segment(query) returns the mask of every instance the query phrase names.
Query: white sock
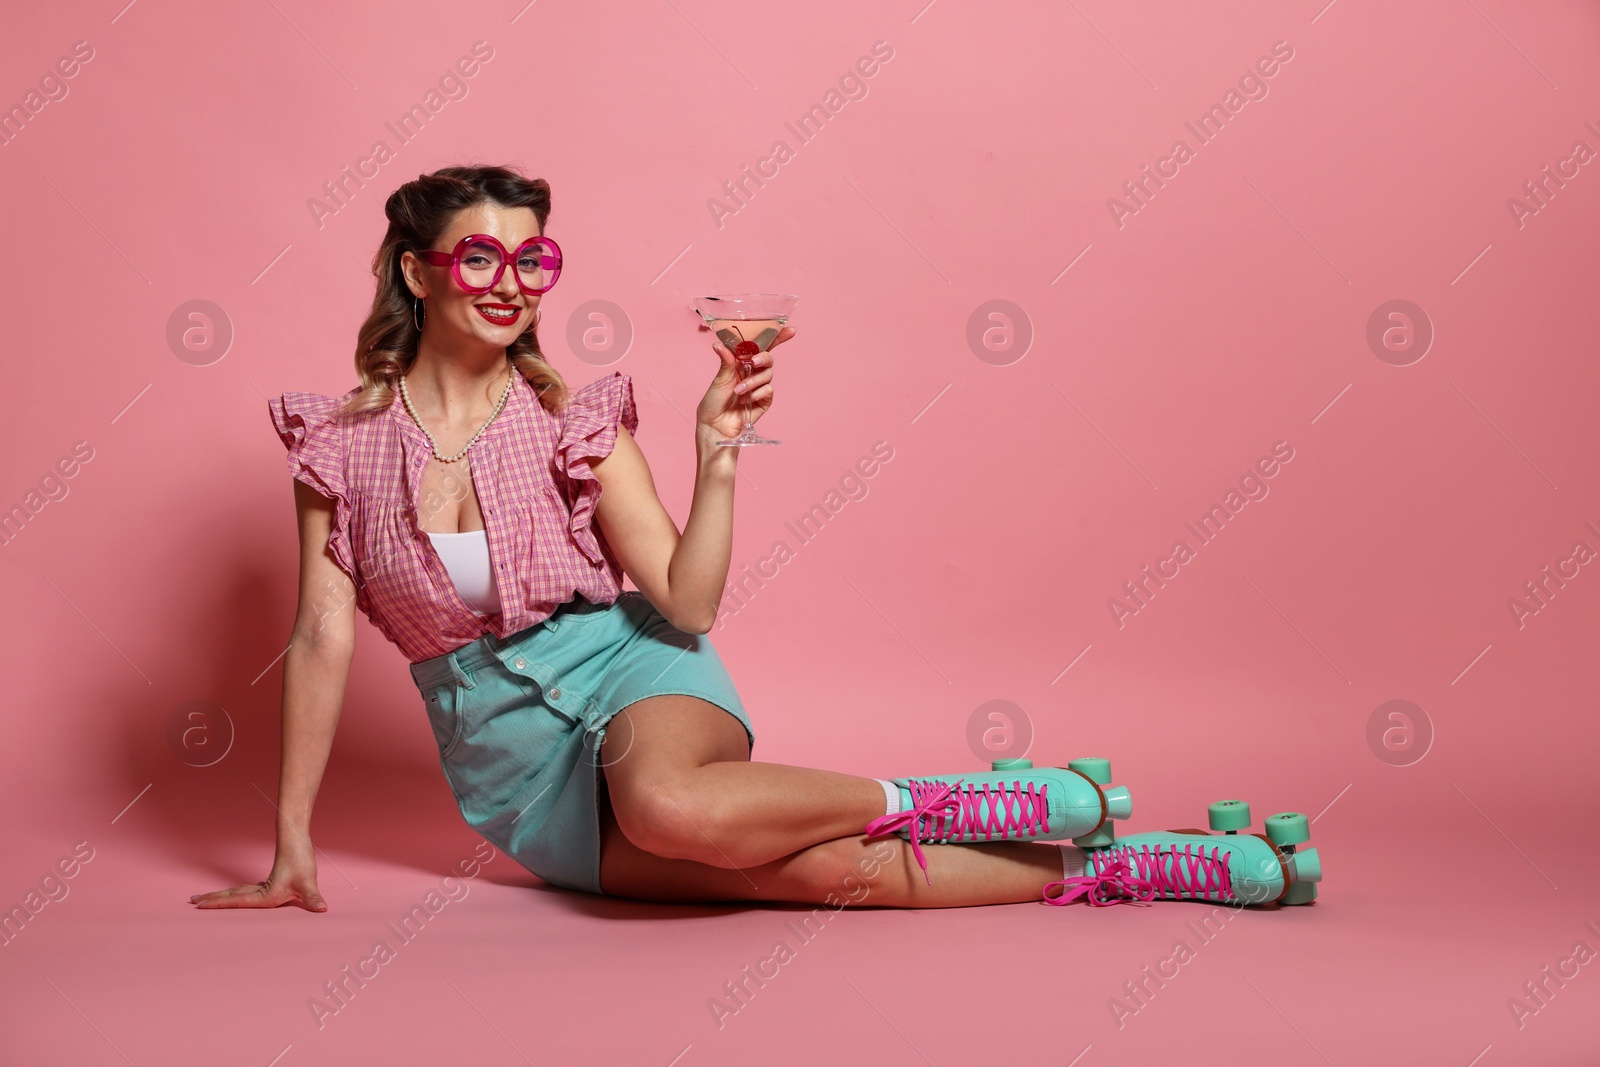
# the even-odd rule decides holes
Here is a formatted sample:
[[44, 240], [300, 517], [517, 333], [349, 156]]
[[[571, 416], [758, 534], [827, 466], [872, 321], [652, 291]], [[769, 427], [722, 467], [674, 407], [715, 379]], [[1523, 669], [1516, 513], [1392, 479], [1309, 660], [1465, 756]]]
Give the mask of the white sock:
[[1059, 845], [1064, 878], [1076, 878], [1086, 876], [1086, 854], [1082, 848], [1069, 843]]
[[886, 814], [895, 814], [901, 810], [899, 787], [889, 780], [875, 779], [883, 788], [886, 798]]

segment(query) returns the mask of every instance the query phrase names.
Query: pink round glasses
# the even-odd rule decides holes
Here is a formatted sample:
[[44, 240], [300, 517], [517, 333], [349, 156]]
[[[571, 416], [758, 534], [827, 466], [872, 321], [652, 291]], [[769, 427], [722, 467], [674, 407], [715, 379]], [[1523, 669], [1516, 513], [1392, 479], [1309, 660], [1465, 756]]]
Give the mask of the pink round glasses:
[[544, 293], [554, 285], [561, 271], [563, 259], [559, 246], [549, 237], [540, 236], [529, 238], [518, 246], [513, 257], [493, 235], [473, 234], [463, 237], [449, 253], [432, 250], [414, 251], [418, 258], [437, 266], [450, 266], [455, 283], [464, 291], [478, 296], [498, 285], [508, 261], [518, 264], [514, 274], [521, 292], [532, 295]]

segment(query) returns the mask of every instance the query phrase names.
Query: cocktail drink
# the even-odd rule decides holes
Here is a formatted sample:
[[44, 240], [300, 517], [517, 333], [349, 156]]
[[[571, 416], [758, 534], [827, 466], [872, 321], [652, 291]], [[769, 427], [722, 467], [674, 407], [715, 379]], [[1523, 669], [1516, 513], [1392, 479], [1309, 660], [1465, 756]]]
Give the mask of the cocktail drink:
[[[738, 361], [737, 379], [742, 382], [753, 370], [752, 357], [767, 350], [785, 325], [798, 300], [797, 296], [781, 294], [726, 294], [694, 298], [690, 305]], [[738, 436], [717, 442], [718, 446], [735, 447], [776, 444], [780, 441], [756, 434], [749, 417], [748, 397], [741, 404], [744, 414], [744, 427]]]

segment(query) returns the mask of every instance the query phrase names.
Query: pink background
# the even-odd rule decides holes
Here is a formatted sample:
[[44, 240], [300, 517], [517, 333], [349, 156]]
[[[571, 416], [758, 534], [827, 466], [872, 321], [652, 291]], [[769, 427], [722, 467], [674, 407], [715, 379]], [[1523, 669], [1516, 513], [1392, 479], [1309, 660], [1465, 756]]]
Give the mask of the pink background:
[[[80, 39], [94, 54], [0, 151], [6, 212], [3, 507], [48, 501], [0, 550], [9, 686], [0, 907], [14, 908], [79, 840], [94, 856], [0, 953], [4, 1063], [817, 1063], [1027, 1063], [1595, 1063], [1600, 975], [1583, 965], [1519, 1026], [1507, 1002], [1583, 943], [1600, 952], [1595, 707], [1600, 568], [1588, 564], [1519, 629], [1507, 601], [1581, 540], [1600, 552], [1595, 286], [1600, 177], [1591, 161], [1520, 225], [1507, 202], [1583, 143], [1600, 151], [1599, 13], [1580, 2], [1239, 3], [1221, 13], [1177, 4], [746, 4], [165, 4], [19, 7], [0, 41], [0, 104], [17, 103]], [[1316, 906], [1242, 914], [1119, 1028], [1106, 1002], [1190, 935], [1199, 907], [845, 912], [719, 1030], [706, 1002], [769, 952], [800, 908], [671, 908], [556, 893], [502, 856], [320, 1030], [306, 1004], [472, 850], [402, 657], [365, 623], [315, 827], [330, 912], [193, 913], [189, 894], [264, 877], [271, 860], [281, 654], [295, 607], [291, 486], [264, 399], [283, 390], [346, 391], [387, 192], [416, 174], [455, 162], [510, 162], [549, 180], [568, 269], [543, 308], [543, 346], [573, 385], [617, 368], [634, 376], [642, 442], [669, 510], [685, 519], [693, 457], [687, 420], [715, 366], [686, 302], [701, 292], [762, 289], [802, 295], [764, 430], [785, 444], [741, 457], [735, 571], [787, 541], [795, 555], [712, 635], [754, 715], [758, 758], [881, 775], [977, 770], [968, 723], [986, 701], [1013, 701], [1038, 763], [1105, 754], [1136, 800], [1128, 831], [1203, 824], [1205, 803], [1228, 796], [1309, 814], [1327, 874]], [[1107, 605], [1281, 440], [1294, 451], [1256, 500], [1119, 629]], [[237, 731], [223, 760], [195, 768], [168, 747], [168, 722], [190, 700], [221, 706]], [[1368, 320], [1392, 299], [1419, 305], [1436, 336], [1420, 360], [1394, 366], [1367, 345]], [[480, 40], [494, 53], [407, 145], [386, 129]], [[1281, 40], [1294, 52], [1210, 144], [1186, 129]], [[881, 440], [894, 454], [809, 544], [786, 531]], [[881, 40], [894, 52], [808, 144], [786, 130]], [[233, 340], [181, 360], [167, 341], [169, 318], [191, 299], [220, 306]], [[568, 346], [568, 323], [595, 299], [620, 307], [634, 335], [626, 353]], [[1195, 155], [1119, 227], [1107, 203], [1183, 138]], [[1432, 747], [1370, 747], [1368, 721], [1390, 699], [1420, 706]], [[383, 139], [395, 155], [319, 225], [307, 201]], [[991, 299], [1020, 307], [1032, 346], [972, 347], [968, 325]], [[781, 139], [793, 155], [719, 225], [707, 203]], [[81, 440], [93, 454], [65, 480], [49, 476]]]

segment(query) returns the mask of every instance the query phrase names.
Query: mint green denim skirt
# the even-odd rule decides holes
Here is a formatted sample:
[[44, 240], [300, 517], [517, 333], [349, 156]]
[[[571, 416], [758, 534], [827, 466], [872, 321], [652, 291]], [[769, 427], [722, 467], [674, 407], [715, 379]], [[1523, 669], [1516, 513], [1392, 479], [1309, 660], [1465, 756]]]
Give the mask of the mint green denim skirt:
[[600, 894], [600, 814], [605, 759], [627, 758], [625, 753], [601, 754], [608, 722], [626, 706], [653, 695], [680, 694], [702, 698], [739, 719], [753, 747], [754, 737], [749, 718], [722, 661], [706, 636], [684, 632], [667, 621], [640, 592], [629, 590], [608, 606], [577, 598], [562, 605], [550, 618], [503, 640], [490, 633], [448, 654], [410, 665], [413, 678], [425, 702], [444, 771], [464, 818], [479, 834], [547, 883]]

